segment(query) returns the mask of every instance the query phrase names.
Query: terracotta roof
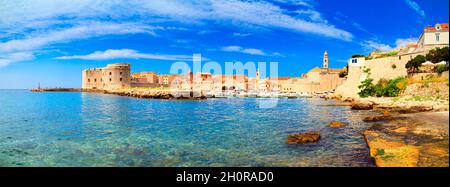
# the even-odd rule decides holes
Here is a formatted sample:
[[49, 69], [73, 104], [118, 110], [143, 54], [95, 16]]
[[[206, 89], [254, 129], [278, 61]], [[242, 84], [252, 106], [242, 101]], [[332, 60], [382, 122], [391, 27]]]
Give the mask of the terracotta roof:
[[344, 70], [345, 69], [337, 68], [332, 68], [328, 70], [330, 71], [328, 72], [340, 72]]
[[[444, 31], [448, 31], [449, 29], [449, 24], [447, 23], [443, 23], [438, 25], [442, 26], [441, 27], [441, 30]], [[427, 31], [436, 31], [436, 27], [437, 23], [434, 27], [431, 27], [429, 24], [428, 27], [424, 28], [425, 33]]]

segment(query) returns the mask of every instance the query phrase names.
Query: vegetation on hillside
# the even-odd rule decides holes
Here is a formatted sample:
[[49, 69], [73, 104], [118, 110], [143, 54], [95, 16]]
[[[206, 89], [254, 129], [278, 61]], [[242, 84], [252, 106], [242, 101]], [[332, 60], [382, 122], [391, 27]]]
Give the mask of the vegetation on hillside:
[[408, 72], [417, 72], [419, 66], [423, 63], [427, 61], [429, 61], [433, 63], [439, 63], [443, 61], [447, 62], [447, 64], [445, 65], [441, 65], [436, 68], [436, 71], [439, 73], [449, 70], [448, 63], [450, 59], [449, 54], [449, 47], [445, 47], [443, 48], [438, 48], [430, 50], [428, 54], [426, 56], [420, 55], [419, 55], [407, 62], [406, 66], [404, 67], [408, 69]]
[[414, 58], [410, 60], [406, 63], [405, 67], [408, 71], [409, 72], [416, 72], [416, 71], [420, 65], [426, 61], [426, 57], [422, 55], [419, 55]]
[[370, 76], [370, 69], [365, 69], [364, 71], [368, 76], [369, 77], [360, 83], [362, 84], [357, 87], [361, 90], [358, 93], [359, 96], [364, 98], [367, 97], [373, 96], [380, 97], [394, 97], [398, 96], [401, 92], [402, 91], [406, 89], [408, 82], [406, 78], [404, 77], [398, 77], [394, 79], [390, 80], [386, 79], [381, 79], [376, 83], [378, 84], [373, 84], [373, 80]]
[[350, 57], [353, 58], [365, 57], [365, 55], [359, 54], [354, 54]]
[[427, 60], [433, 63], [438, 63], [444, 61], [449, 62], [449, 47], [445, 47], [441, 48], [438, 48], [430, 50], [428, 54], [426, 56], [426, 60]]

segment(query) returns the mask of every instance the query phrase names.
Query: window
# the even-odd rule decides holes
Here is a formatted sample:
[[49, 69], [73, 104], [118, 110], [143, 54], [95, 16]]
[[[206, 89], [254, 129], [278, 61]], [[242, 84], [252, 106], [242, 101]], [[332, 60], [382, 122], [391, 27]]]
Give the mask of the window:
[[96, 80], [98, 79], [94, 79], [94, 82], [98, 81]]
[[399, 60], [401, 60], [401, 56], [399, 56]]
[[122, 78], [120, 78], [120, 81], [122, 81]]
[[112, 80], [110, 77], [109, 81], [111, 82]]
[[88, 82], [90, 82], [90, 79], [88, 79]]
[[440, 40], [439, 35], [437, 32], [436, 37], [436, 41], [439, 42], [439, 38]]
[[109, 72], [109, 75], [112, 75], [112, 72]]
[[352, 63], [357, 63], [357, 59], [352, 59]]
[[122, 75], [122, 72], [120, 72], [120, 75]]

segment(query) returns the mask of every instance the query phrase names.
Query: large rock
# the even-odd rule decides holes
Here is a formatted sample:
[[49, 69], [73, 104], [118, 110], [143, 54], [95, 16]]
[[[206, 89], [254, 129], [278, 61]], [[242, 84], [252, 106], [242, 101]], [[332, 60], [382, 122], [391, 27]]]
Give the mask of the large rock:
[[381, 137], [379, 133], [374, 131], [366, 130], [363, 134], [370, 150], [370, 156], [375, 159], [375, 163], [377, 167], [414, 167], [418, 165], [419, 159], [419, 147], [412, 145], [408, 145], [402, 142], [386, 140], [385, 138]]
[[288, 135], [287, 144], [291, 144], [306, 143], [310, 143], [319, 141], [321, 137], [320, 134], [320, 132], [308, 132], [304, 133], [292, 134]]
[[345, 123], [336, 121], [333, 121], [329, 123], [329, 127], [336, 128], [342, 127], [345, 126]]
[[358, 110], [369, 110], [373, 109], [373, 107], [374, 103], [370, 101], [356, 101], [351, 104], [351, 109]]

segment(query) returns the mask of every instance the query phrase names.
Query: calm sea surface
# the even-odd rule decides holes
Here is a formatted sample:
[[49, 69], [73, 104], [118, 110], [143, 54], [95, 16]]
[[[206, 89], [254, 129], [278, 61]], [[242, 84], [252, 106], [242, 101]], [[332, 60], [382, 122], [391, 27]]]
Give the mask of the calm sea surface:
[[[361, 132], [368, 126], [361, 121], [367, 111], [353, 111], [344, 106], [325, 106], [335, 102], [318, 99], [279, 99], [276, 108], [259, 108], [257, 104], [271, 99], [240, 98], [226, 99], [214, 99], [203, 101], [181, 101], [140, 99], [92, 93], [33, 93], [26, 90], [0, 90], [0, 166], [373, 166]], [[288, 134], [302, 131], [320, 131], [323, 137], [318, 143], [303, 145], [289, 145], [285, 143]], [[327, 127], [328, 121], [341, 121], [349, 124], [345, 128], [335, 129]]]

